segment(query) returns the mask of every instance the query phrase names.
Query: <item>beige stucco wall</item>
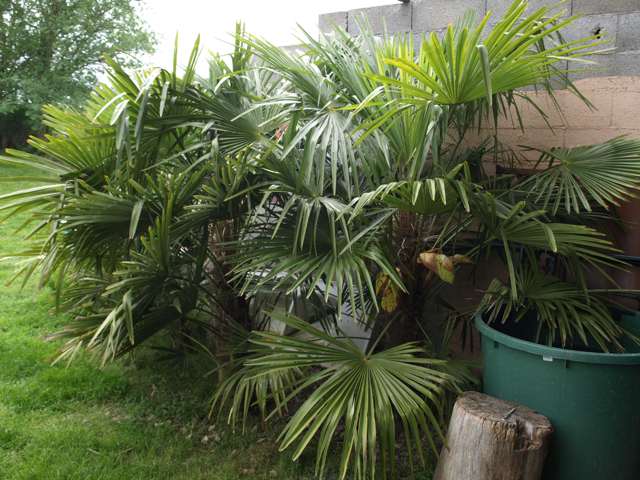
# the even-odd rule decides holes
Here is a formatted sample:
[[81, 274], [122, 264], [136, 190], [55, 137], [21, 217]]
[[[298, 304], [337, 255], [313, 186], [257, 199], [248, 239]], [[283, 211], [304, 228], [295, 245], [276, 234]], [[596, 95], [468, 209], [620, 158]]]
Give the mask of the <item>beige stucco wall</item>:
[[[575, 82], [576, 87], [590, 100], [594, 108], [590, 109], [582, 100], [569, 90], [555, 90], [555, 97], [560, 107], [559, 112], [546, 92], [528, 92], [527, 94], [538, 106], [548, 114], [548, 120], [552, 130], [546, 125], [544, 120], [534, 107], [524, 100], [518, 102], [525, 129], [523, 133], [515, 118], [500, 119], [498, 137], [501, 142], [512, 147], [525, 145], [537, 148], [570, 147], [600, 143], [620, 135], [627, 135], [634, 138], [640, 138], [640, 76], [611, 76], [580, 79]], [[524, 154], [531, 159], [536, 154]]]

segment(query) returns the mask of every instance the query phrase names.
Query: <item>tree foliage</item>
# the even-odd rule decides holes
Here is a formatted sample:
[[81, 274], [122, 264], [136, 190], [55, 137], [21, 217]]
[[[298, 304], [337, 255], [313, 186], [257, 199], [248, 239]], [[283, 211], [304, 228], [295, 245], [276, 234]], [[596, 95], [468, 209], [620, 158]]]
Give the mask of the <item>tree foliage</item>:
[[48, 103], [78, 104], [86, 99], [87, 95], [95, 85], [98, 73], [102, 70], [102, 56], [117, 58], [124, 64], [135, 64], [135, 56], [152, 50], [155, 40], [140, 16], [141, 2], [128, 0], [3, 0], [0, 5], [0, 148], [19, 142], [20, 137], [36, 129], [40, 124], [40, 113], [42, 106]]

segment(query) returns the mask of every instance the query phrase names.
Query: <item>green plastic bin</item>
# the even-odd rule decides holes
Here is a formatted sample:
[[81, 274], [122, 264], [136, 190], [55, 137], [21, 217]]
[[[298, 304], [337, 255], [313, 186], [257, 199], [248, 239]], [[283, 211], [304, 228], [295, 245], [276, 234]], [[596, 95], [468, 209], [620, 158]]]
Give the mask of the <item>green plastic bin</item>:
[[[543, 480], [640, 480], [640, 353], [613, 354], [585, 352], [548, 347], [509, 336], [490, 327], [478, 316], [474, 322], [481, 335], [484, 361], [483, 388], [485, 393], [503, 399], [523, 404], [547, 416], [553, 424], [554, 432], [551, 448], [543, 476]], [[640, 326], [640, 314], [623, 319], [627, 328], [637, 333]]]

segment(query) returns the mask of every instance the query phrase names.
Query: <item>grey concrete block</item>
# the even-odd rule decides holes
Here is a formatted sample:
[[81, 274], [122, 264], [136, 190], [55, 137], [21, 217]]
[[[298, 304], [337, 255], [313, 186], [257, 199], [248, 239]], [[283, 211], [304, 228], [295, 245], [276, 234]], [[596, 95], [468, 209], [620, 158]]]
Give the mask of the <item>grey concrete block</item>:
[[320, 32], [329, 32], [333, 31], [336, 27], [340, 27], [346, 30], [347, 28], [347, 20], [348, 14], [345, 10], [344, 12], [335, 12], [323, 14], [319, 15], [318, 24]]
[[640, 50], [634, 50], [636, 51], [612, 52], [605, 54], [593, 55], [587, 58], [595, 63], [591, 65], [575, 62], [569, 62], [569, 78], [573, 81], [586, 78], [609, 76], [635, 76], [640, 75]]
[[365, 22], [364, 25], [368, 25], [374, 34], [380, 34], [385, 32], [385, 28], [388, 33], [407, 32], [411, 31], [411, 4], [399, 4], [386, 6], [358, 9], [349, 11], [347, 20], [349, 33], [356, 34], [360, 32], [359, 23]]
[[574, 15], [581, 14], [586, 15], [602, 13], [607, 13], [630, 12], [640, 10], [640, 0], [572, 0], [572, 14]]
[[640, 75], [640, 49], [635, 51], [628, 51], [616, 53], [613, 57], [612, 68], [614, 75], [623, 76]]
[[621, 14], [618, 19], [618, 31], [616, 45], [616, 51], [620, 52], [630, 50], [640, 50], [640, 12]]
[[630, 70], [631, 66], [626, 66], [631, 57], [621, 57], [616, 49], [619, 33], [618, 15], [613, 14], [591, 15], [579, 18], [562, 32], [566, 40], [575, 40], [579, 38], [596, 34], [602, 34], [607, 43], [594, 48], [600, 52], [582, 58], [594, 64], [587, 64], [574, 61], [569, 63], [570, 79], [576, 80], [584, 78], [619, 75], [621, 70]]
[[584, 58], [594, 63], [588, 64], [577, 62], [569, 62], [569, 76], [572, 81], [587, 78], [619, 75], [618, 71], [628, 69], [626, 63], [628, 59], [624, 58], [619, 58], [619, 54], [612, 52], [603, 54], [593, 55]]
[[615, 75], [617, 57], [615, 49], [618, 35], [618, 14], [603, 14], [601, 15], [590, 15], [581, 17], [566, 27], [561, 32], [566, 41], [571, 41], [595, 35], [600, 35], [607, 42], [594, 48], [598, 53], [581, 58], [592, 63], [586, 63], [578, 61], [569, 61], [570, 80], [576, 80], [584, 78], [607, 76]]
[[585, 78], [597, 77], [614, 75], [616, 61], [615, 50], [617, 35], [618, 16], [614, 14], [604, 14], [602, 15], [592, 15], [581, 17], [563, 29], [561, 33], [566, 41], [572, 41], [599, 34], [608, 43], [593, 48], [599, 53], [580, 58], [591, 63], [569, 61], [569, 78], [573, 81]]
[[591, 15], [578, 18], [573, 22], [562, 29], [560, 33], [566, 41], [572, 41], [596, 35], [598, 35], [601, 39], [606, 41], [605, 45], [597, 47], [598, 50], [615, 47], [618, 31], [618, 15], [612, 14], [603, 14], [601, 15]]
[[[529, 0], [529, 6], [526, 13], [532, 13], [540, 8], [544, 6], [552, 7], [549, 12], [549, 15], [554, 15], [560, 13], [564, 16], [570, 15], [571, 11], [571, 0], [568, 0], [563, 3], [559, 3], [559, 0]], [[487, 0], [487, 11], [492, 11], [492, 20], [495, 21], [501, 18], [506, 11], [512, 4], [512, 0]]]
[[413, 11], [412, 30], [416, 32], [428, 32], [442, 29], [462, 18], [467, 12], [471, 11], [476, 14], [476, 19], [479, 20], [484, 16], [485, 10], [485, 0], [417, 0], [412, 3]]

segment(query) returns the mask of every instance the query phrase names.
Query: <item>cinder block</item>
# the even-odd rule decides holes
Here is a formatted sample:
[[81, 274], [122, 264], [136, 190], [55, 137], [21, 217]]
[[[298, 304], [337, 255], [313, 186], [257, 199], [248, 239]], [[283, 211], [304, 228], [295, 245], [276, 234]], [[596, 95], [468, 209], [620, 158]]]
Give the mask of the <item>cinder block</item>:
[[574, 70], [570, 74], [570, 78], [574, 81], [578, 79], [593, 77], [612, 76], [635, 76], [640, 75], [640, 50], [633, 51], [615, 52], [604, 55], [596, 55], [589, 57], [597, 62], [597, 66], [579, 67], [577, 64], [569, 68]]
[[498, 138], [500, 142], [522, 153], [527, 160], [535, 160], [541, 155], [534, 151], [526, 152], [520, 147], [529, 147], [541, 149], [549, 149], [555, 147], [563, 147], [565, 144], [565, 139], [566, 129], [562, 128], [557, 128], [553, 130], [546, 128], [528, 128], [523, 132], [518, 129], [503, 129], [498, 131]]
[[476, 19], [479, 20], [484, 16], [485, 10], [485, 0], [417, 0], [412, 3], [413, 12], [412, 29], [416, 32], [428, 32], [442, 29], [462, 18], [469, 11], [476, 13]]
[[579, 18], [562, 30], [561, 34], [566, 41], [573, 41], [597, 35], [607, 43], [595, 47], [591, 50], [596, 53], [580, 58], [587, 62], [575, 61], [568, 62], [571, 81], [583, 78], [612, 75], [613, 60], [618, 31], [617, 26], [618, 16], [614, 14], [604, 14], [602, 15], [590, 15]]
[[615, 128], [608, 128], [588, 129], [568, 129], [565, 136], [565, 147], [569, 148], [586, 145], [591, 145], [605, 142], [622, 134], [622, 132]]
[[596, 47], [599, 49], [615, 47], [618, 29], [617, 30], [618, 15], [612, 14], [604, 14], [600, 15], [592, 15], [581, 17], [572, 22], [561, 30], [561, 34], [567, 42], [596, 35], [601, 39], [607, 41], [606, 45]]
[[[530, 0], [528, 9], [526, 13], [532, 13], [542, 7], [546, 6], [551, 8], [549, 14], [554, 15], [560, 13], [564, 16], [570, 15], [571, 9], [571, 0], [567, 0], [561, 4], [559, 1], [547, 0]], [[492, 20], [495, 21], [499, 20], [506, 11], [512, 5], [512, 0], [487, 0], [487, 12], [492, 11]]]
[[640, 75], [640, 50], [632, 50], [624, 52], [616, 52], [605, 55], [593, 55], [587, 58], [597, 62], [596, 66], [580, 67], [577, 64], [570, 68], [570, 78], [575, 81], [582, 78], [612, 76], [623, 76]]
[[571, 92], [565, 90], [558, 95], [558, 100], [565, 118], [568, 129], [587, 129], [591, 128], [595, 129], [608, 127], [611, 123], [614, 93], [609, 91], [609, 95], [595, 94], [591, 94], [587, 91], [581, 91], [590, 101], [594, 109], [588, 107], [583, 100]]
[[[640, 76], [609, 76], [607, 77], [601, 77], [589, 78], [580, 80], [575, 83], [576, 87], [589, 98], [592, 98], [596, 95], [616, 95], [620, 92], [633, 92], [640, 93]], [[640, 122], [638, 126], [640, 129]]]
[[616, 61], [616, 55], [613, 51], [600, 54], [587, 56], [583, 59], [593, 63], [587, 63], [575, 61], [569, 63], [569, 78], [574, 82], [581, 79], [596, 77], [602, 77], [616, 75], [615, 71]]
[[616, 51], [618, 52], [630, 50], [640, 50], [640, 12], [635, 12], [633, 13], [629, 13], [619, 16], [618, 25], [618, 30], [616, 44]]
[[572, 0], [572, 14], [576, 15], [580, 14], [585, 15], [604, 13], [631, 12], [640, 10], [640, 0]]
[[620, 128], [640, 128], [640, 123], [638, 120], [638, 112], [640, 112], [640, 93], [634, 92], [616, 92], [613, 96], [613, 105], [612, 126]]
[[640, 51], [628, 51], [617, 53], [611, 57], [611, 70], [613, 74], [618, 76], [625, 75], [623, 76], [640, 75]]
[[[582, 80], [575, 85], [579, 88], [584, 89], [585, 82], [588, 82], [593, 85], [592, 90], [599, 93], [606, 94], [611, 94], [612, 91], [619, 92], [631, 92], [640, 93], [640, 76], [628, 76], [620, 75], [618, 76], [612, 76], [603, 78], [599, 78]], [[640, 128], [640, 121], [637, 127]], [[633, 53], [637, 55], [637, 51]]]
[[359, 23], [365, 22], [364, 25], [368, 25], [374, 34], [383, 34], [385, 30], [389, 33], [406, 32], [411, 31], [411, 4], [399, 4], [386, 6], [358, 9], [349, 11], [347, 18], [347, 30], [352, 34], [356, 34], [360, 32]]
[[612, 130], [614, 134], [611, 138], [617, 137], [620, 136], [625, 136], [629, 138], [636, 139], [640, 139], [640, 129], [636, 128], [632, 129], [621, 129], [617, 128]]
[[321, 32], [329, 32], [333, 31], [337, 27], [347, 30], [347, 20], [348, 14], [345, 10], [344, 12], [337, 12], [327, 13], [319, 15], [318, 27]]

